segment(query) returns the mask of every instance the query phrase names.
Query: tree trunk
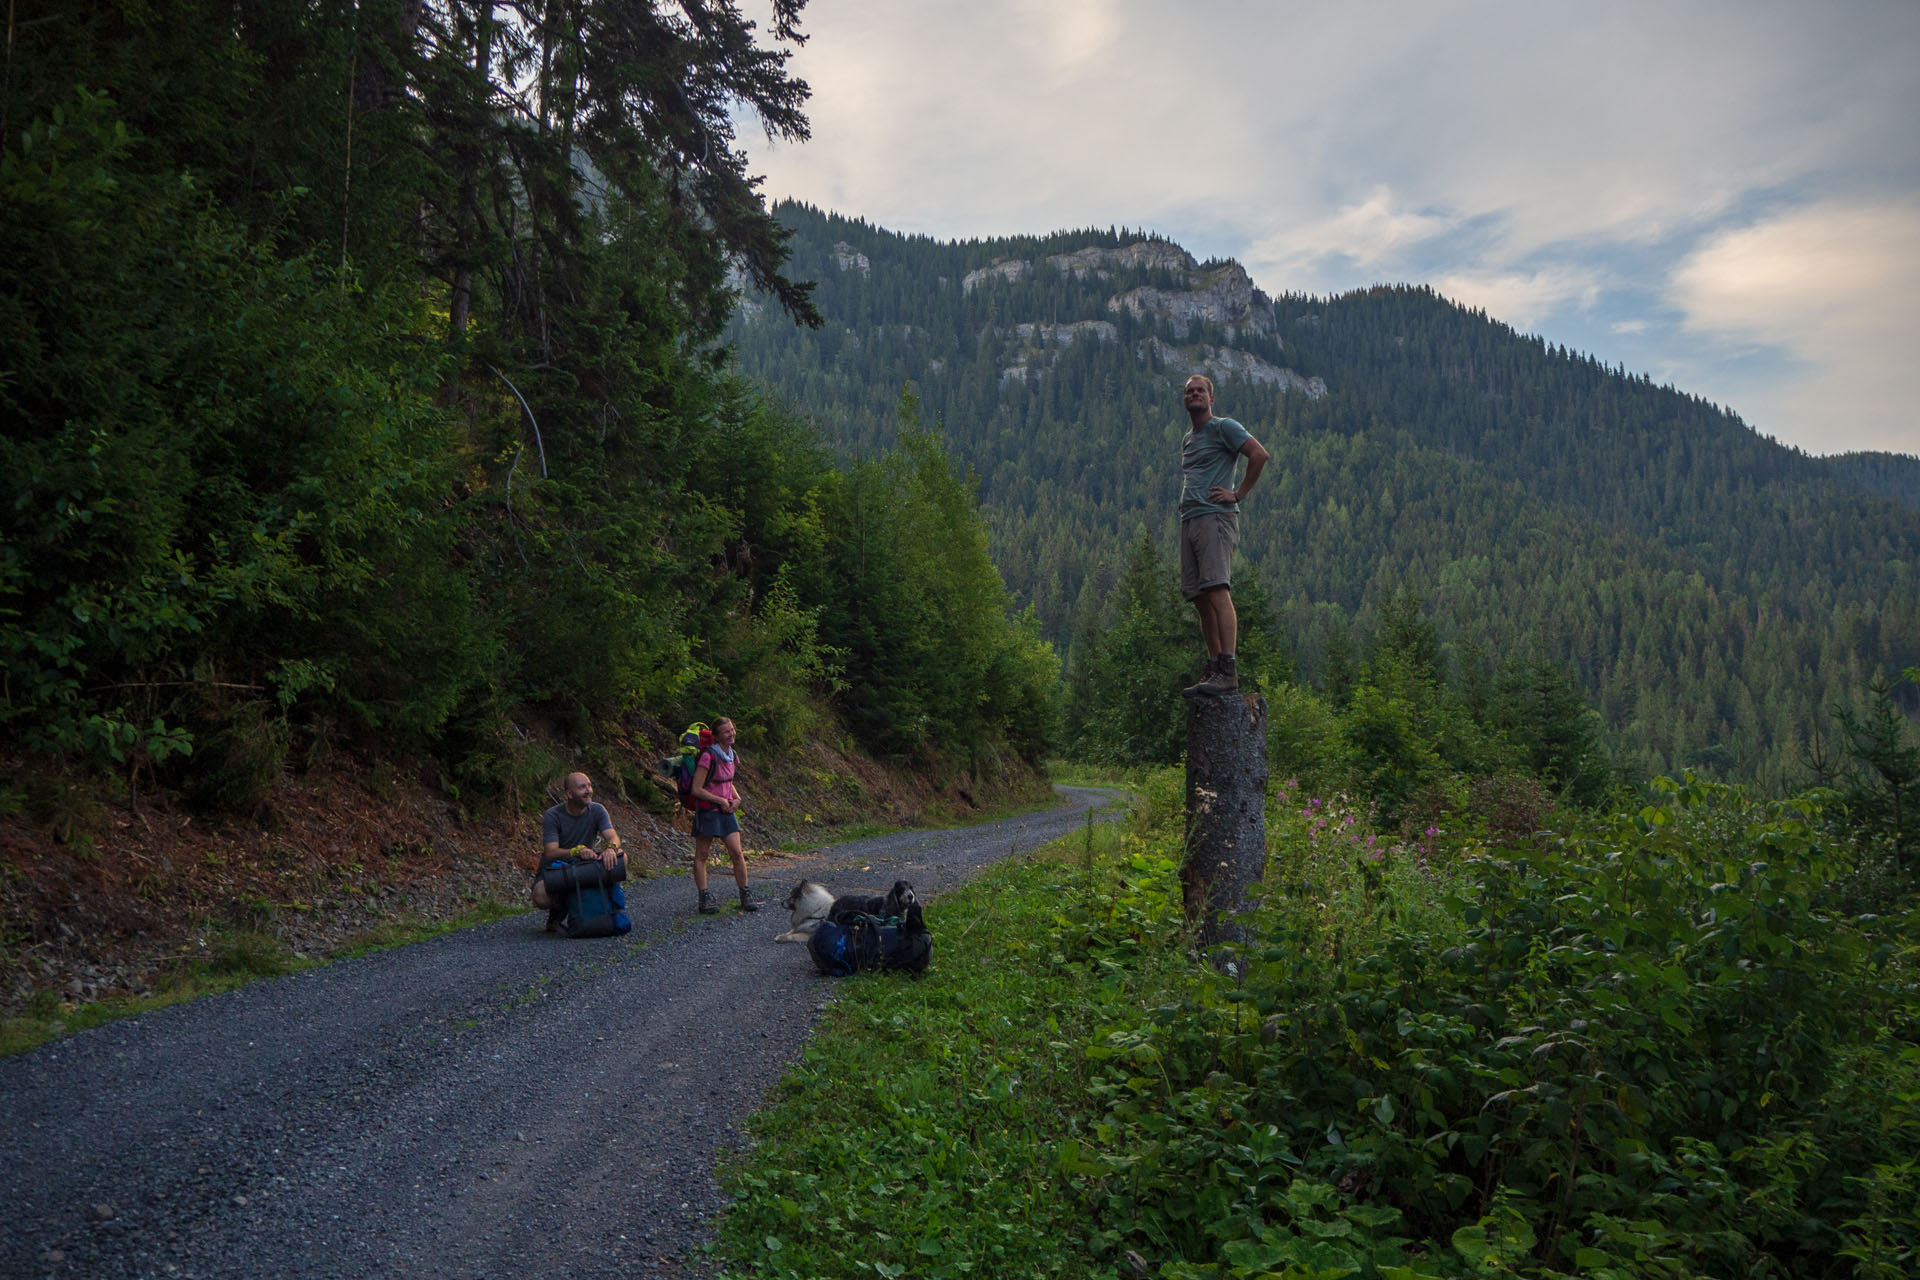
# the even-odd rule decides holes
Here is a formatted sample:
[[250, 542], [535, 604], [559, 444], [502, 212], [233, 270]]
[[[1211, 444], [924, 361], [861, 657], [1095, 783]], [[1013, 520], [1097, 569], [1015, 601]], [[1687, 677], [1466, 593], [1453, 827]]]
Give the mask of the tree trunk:
[[454, 253], [456, 261], [449, 304], [449, 331], [453, 340], [464, 337], [469, 321], [472, 297], [473, 263], [480, 233], [477, 189], [488, 148], [477, 140], [490, 125], [486, 115], [490, 98], [494, 0], [482, 0], [476, 16], [474, 65], [475, 79], [481, 95], [472, 119], [466, 122], [472, 134], [463, 134], [463, 142], [454, 152], [461, 171]]
[[1183, 899], [1188, 922], [1199, 922], [1202, 946], [1243, 939], [1244, 930], [1231, 918], [1243, 907], [1249, 888], [1263, 878], [1266, 853], [1264, 810], [1268, 770], [1266, 750], [1267, 703], [1257, 695], [1201, 696], [1188, 700], [1188, 740], [1186, 786], [1187, 840], [1182, 876]]

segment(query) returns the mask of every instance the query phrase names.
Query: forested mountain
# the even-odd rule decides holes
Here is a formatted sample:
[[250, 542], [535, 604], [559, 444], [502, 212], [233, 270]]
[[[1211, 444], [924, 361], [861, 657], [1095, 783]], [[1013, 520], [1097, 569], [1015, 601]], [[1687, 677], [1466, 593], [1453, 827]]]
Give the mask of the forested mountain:
[[954, 453], [978, 473], [995, 557], [1016, 597], [1033, 603], [1044, 633], [1063, 645], [1102, 612], [1135, 533], [1143, 526], [1170, 549], [1183, 378], [1204, 370], [1219, 384], [1219, 411], [1245, 423], [1275, 455], [1243, 518], [1243, 549], [1276, 604], [1278, 638], [1317, 679], [1373, 627], [1379, 603], [1397, 589], [1417, 591], [1466, 679], [1496, 661], [1552, 660], [1572, 670], [1620, 736], [1629, 768], [1650, 772], [1697, 766], [1778, 784], [1794, 776], [1801, 744], [1870, 678], [1920, 660], [1920, 513], [1913, 505], [1917, 460], [1883, 454], [1819, 460], [1761, 437], [1724, 409], [1545, 342], [1416, 287], [1381, 287], [1336, 297], [1264, 296], [1233, 262], [1199, 263], [1165, 239], [1113, 229], [951, 244], [907, 236], [789, 202], [774, 211], [793, 232], [791, 270], [813, 282], [824, 327], [799, 331], [749, 296], [730, 330], [742, 369], [790, 398], [846, 456], [868, 456], [891, 439], [894, 400], [911, 383]]
[[1826, 466], [1846, 481], [1860, 488], [1894, 497], [1910, 508], [1920, 508], [1920, 457], [1872, 451], [1841, 454], [1823, 460]]

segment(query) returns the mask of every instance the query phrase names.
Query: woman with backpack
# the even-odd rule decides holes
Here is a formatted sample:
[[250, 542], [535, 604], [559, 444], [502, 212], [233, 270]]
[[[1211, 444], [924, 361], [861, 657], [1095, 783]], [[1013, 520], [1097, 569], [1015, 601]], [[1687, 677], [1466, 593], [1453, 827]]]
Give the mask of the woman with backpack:
[[723, 718], [714, 725], [712, 743], [701, 749], [694, 763], [692, 783], [693, 878], [698, 895], [698, 911], [703, 914], [716, 914], [721, 908], [708, 888], [708, 850], [714, 838], [722, 839], [730, 857], [741, 911], [756, 911], [760, 908], [750, 889], [739, 824], [735, 816], [741, 800], [734, 781], [739, 760], [734, 749], [736, 730], [732, 720]]

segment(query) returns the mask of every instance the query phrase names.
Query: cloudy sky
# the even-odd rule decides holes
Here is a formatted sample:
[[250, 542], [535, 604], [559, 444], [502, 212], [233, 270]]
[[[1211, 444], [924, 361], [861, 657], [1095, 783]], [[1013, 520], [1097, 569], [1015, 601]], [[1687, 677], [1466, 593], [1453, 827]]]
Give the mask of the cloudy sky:
[[794, 65], [813, 90], [811, 142], [774, 145], [746, 126], [740, 133], [771, 197], [791, 196], [898, 231], [961, 239], [1110, 224], [1155, 230], [1198, 255], [1237, 258], [1267, 292], [1333, 293], [1380, 282], [1423, 282], [1520, 328], [1729, 406], [1760, 432], [1815, 453], [1877, 448], [1920, 454], [1920, 58], [1920, 0], [1665, 0], [1661, 3], [1431, 0], [810, 0]]

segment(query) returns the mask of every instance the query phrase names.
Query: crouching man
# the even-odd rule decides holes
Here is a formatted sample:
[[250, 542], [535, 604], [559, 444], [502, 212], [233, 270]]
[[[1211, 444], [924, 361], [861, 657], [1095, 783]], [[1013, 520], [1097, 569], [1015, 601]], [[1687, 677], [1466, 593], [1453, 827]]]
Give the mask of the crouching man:
[[621, 842], [606, 809], [592, 799], [593, 787], [589, 775], [576, 771], [566, 775], [563, 784], [563, 801], [547, 809], [543, 818], [543, 852], [532, 882], [531, 890], [534, 906], [548, 910], [547, 931], [558, 932], [565, 910], [565, 904], [552, 902], [541, 874], [548, 863], [565, 858], [575, 848], [593, 849], [608, 870], [614, 869], [621, 855]]

